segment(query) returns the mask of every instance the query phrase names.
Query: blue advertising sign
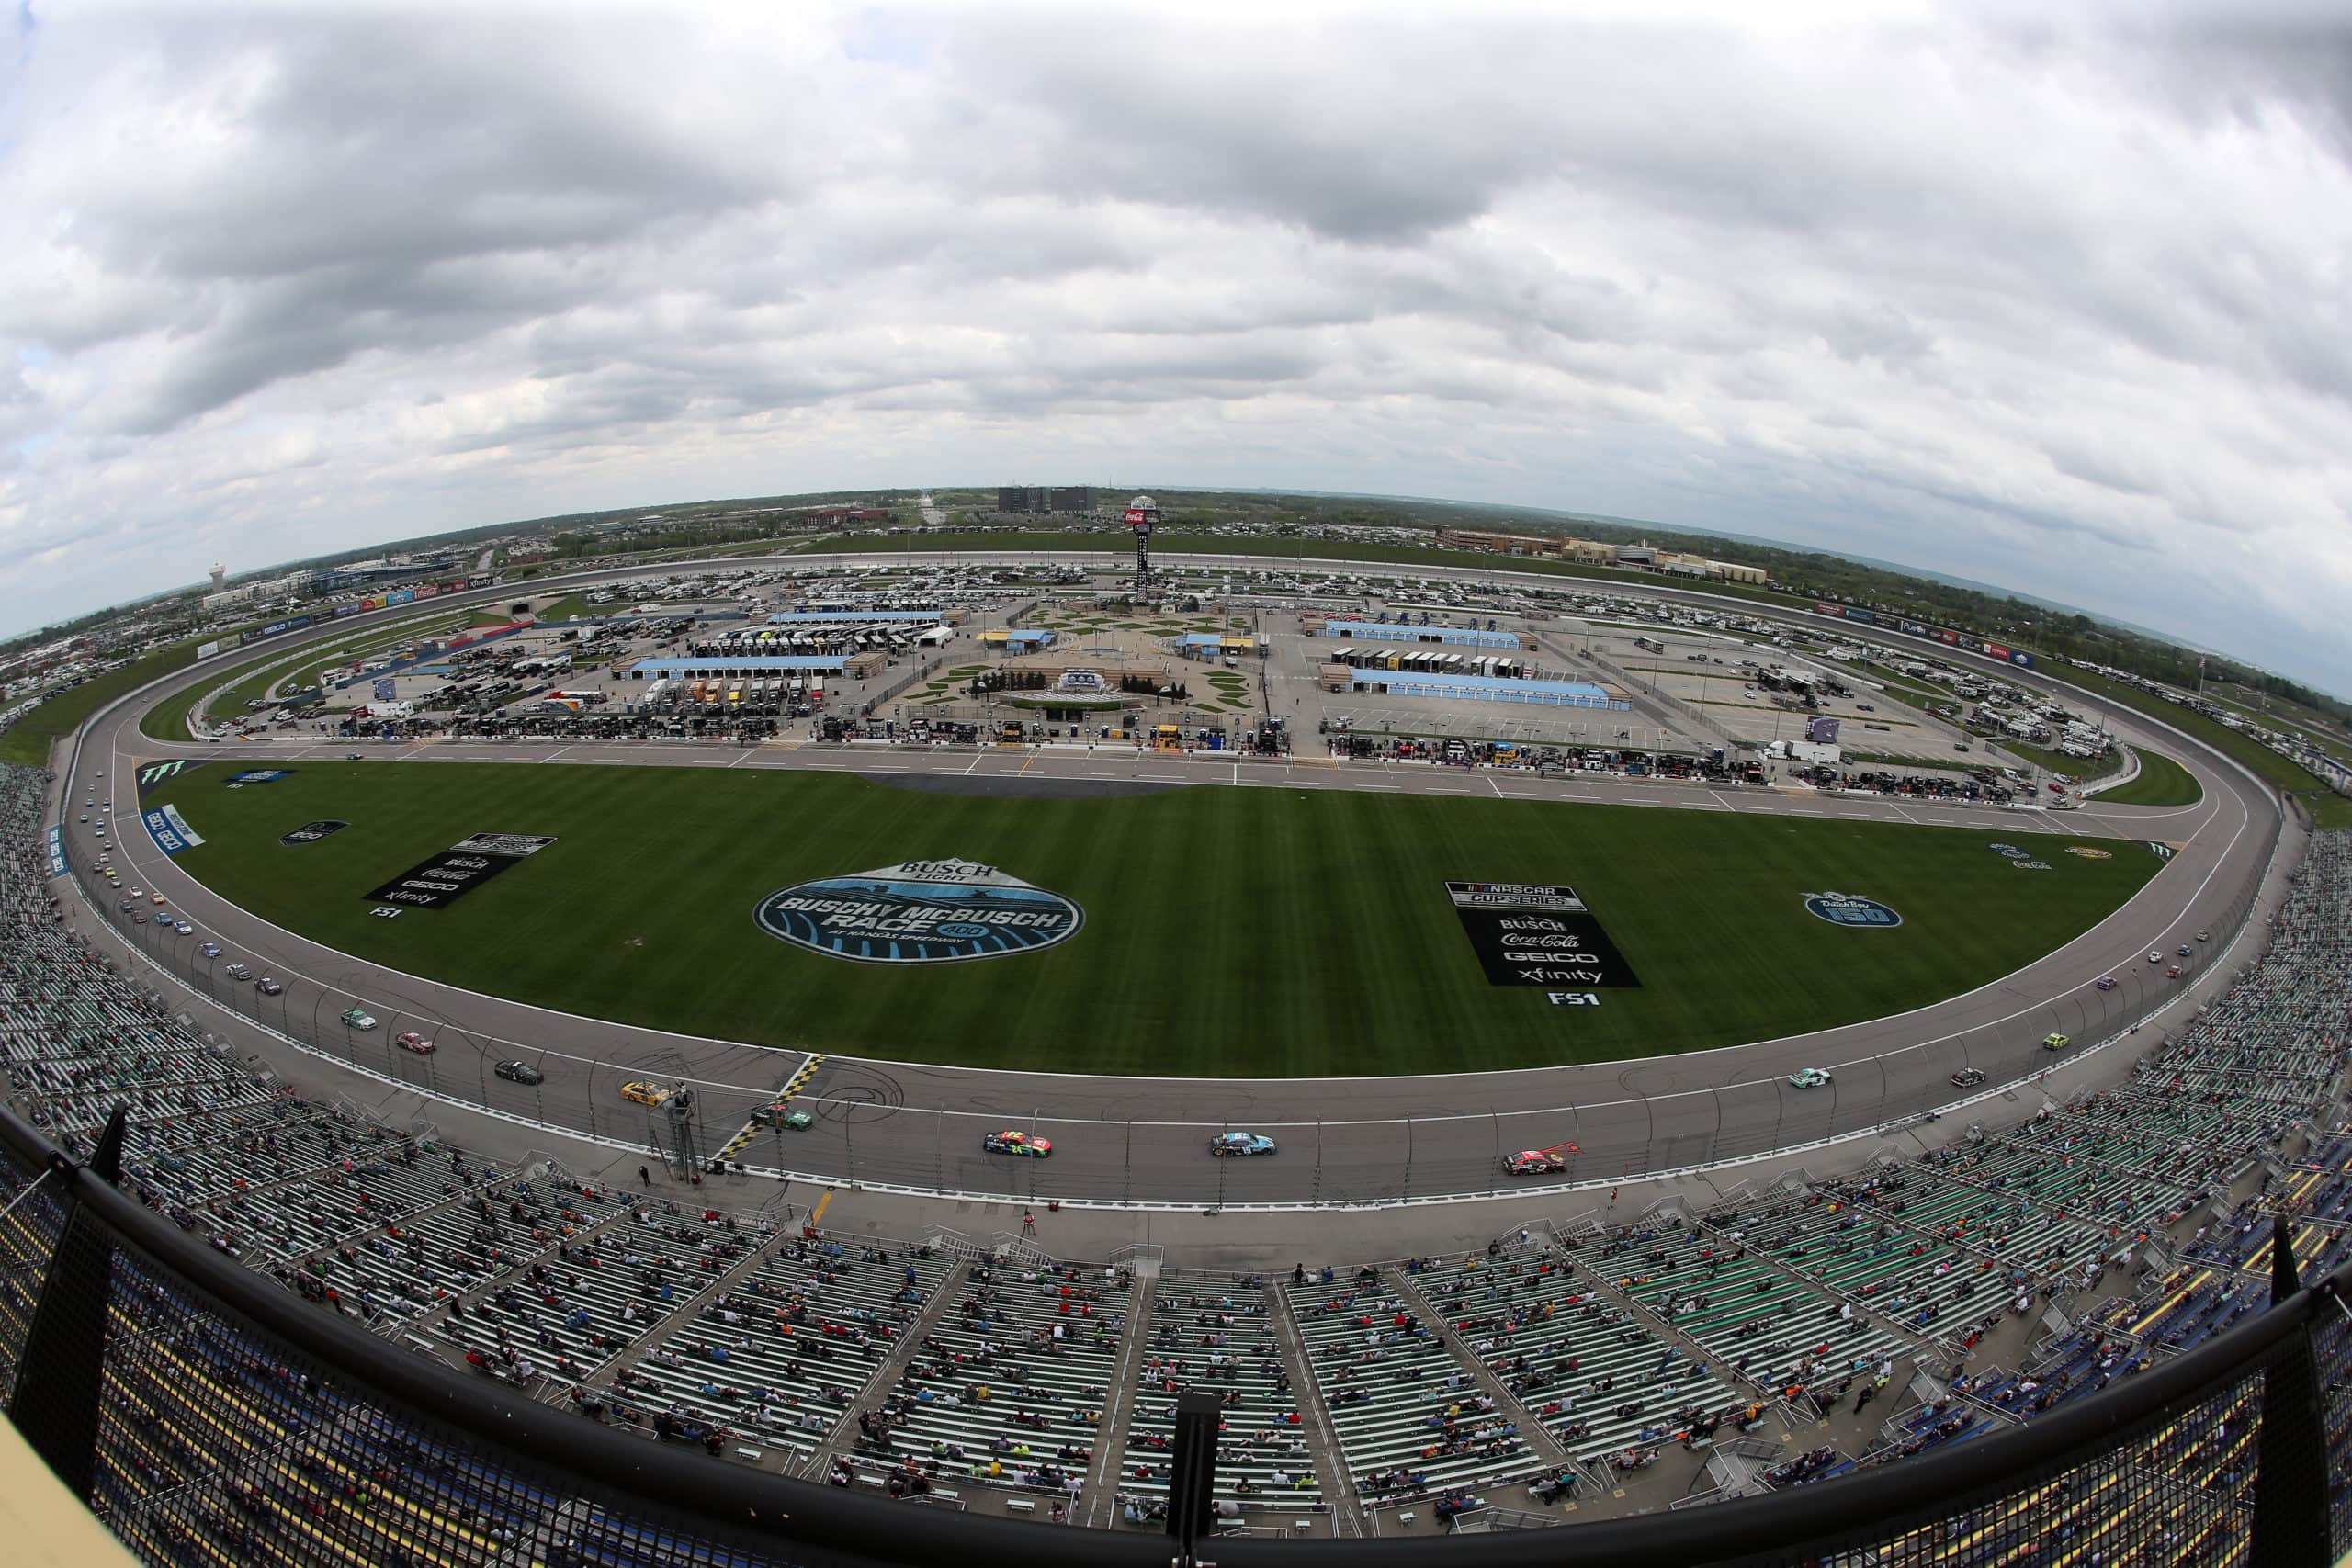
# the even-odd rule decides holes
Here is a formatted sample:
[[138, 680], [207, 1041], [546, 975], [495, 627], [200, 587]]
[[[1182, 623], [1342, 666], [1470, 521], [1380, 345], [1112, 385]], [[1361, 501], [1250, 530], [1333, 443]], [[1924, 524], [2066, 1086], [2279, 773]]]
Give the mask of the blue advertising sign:
[[770, 895], [753, 911], [759, 928], [784, 942], [827, 955], [876, 964], [919, 964], [976, 959], [1041, 950], [1066, 941], [1082, 928], [1084, 912], [1069, 898], [976, 863], [944, 860], [912, 862], [795, 885]]
[[1807, 911], [1821, 919], [1852, 929], [1891, 929], [1902, 925], [1902, 918], [1898, 912], [1882, 902], [1867, 897], [1833, 892], [1805, 895], [1804, 905]]
[[58, 877], [66, 874], [68, 868], [63, 850], [62, 827], [52, 826], [48, 829], [47, 849], [50, 877]]
[[373, 684], [373, 699], [379, 702], [391, 702], [396, 700], [396, 684], [393, 679], [388, 677], [376, 680]]
[[142, 812], [142, 820], [158, 849], [168, 855], [175, 856], [187, 849], [204, 843], [204, 840], [190, 828], [174, 806], [168, 804]]

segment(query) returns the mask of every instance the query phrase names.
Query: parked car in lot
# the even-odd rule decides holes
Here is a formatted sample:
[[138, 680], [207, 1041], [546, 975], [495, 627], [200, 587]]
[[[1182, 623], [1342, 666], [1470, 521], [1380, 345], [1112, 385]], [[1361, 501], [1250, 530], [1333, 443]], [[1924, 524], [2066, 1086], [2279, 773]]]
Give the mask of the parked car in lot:
[[1267, 1136], [1237, 1131], [1227, 1131], [1210, 1139], [1209, 1151], [1215, 1157], [1229, 1157], [1271, 1155], [1276, 1152], [1275, 1141]]
[[1792, 1086], [1802, 1089], [1827, 1085], [1832, 1082], [1832, 1075], [1828, 1069], [1818, 1067], [1804, 1067], [1792, 1074], [1788, 1081]]
[[541, 1070], [527, 1063], [512, 1060], [496, 1062], [493, 1066], [493, 1075], [506, 1080], [526, 1085], [537, 1085], [544, 1082], [544, 1075]]
[[378, 1021], [362, 1010], [355, 1008], [345, 1011], [340, 1016], [343, 1022], [349, 1028], [363, 1031], [369, 1031], [378, 1027]]
[[1050, 1139], [1032, 1135], [1018, 1130], [1004, 1130], [984, 1135], [984, 1148], [987, 1152], [1006, 1154], [1024, 1157], [1049, 1157], [1054, 1147]]
[[283, 990], [282, 984], [271, 976], [264, 976], [255, 982], [255, 988], [261, 995], [273, 996], [282, 995]]
[[436, 1047], [434, 1041], [423, 1038], [418, 1032], [411, 1032], [398, 1035], [395, 1043], [404, 1049], [421, 1055], [429, 1055], [434, 1053]]
[[1949, 1081], [1954, 1088], [1968, 1088], [1979, 1085], [1984, 1081], [1985, 1076], [1984, 1071], [1971, 1067], [1951, 1073]]

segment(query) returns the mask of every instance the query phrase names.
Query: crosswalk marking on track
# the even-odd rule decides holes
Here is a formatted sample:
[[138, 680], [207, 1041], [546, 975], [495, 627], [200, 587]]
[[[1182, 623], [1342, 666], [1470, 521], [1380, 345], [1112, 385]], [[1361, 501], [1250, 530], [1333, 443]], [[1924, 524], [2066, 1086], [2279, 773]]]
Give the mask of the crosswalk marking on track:
[[[776, 1107], [786, 1106], [804, 1089], [826, 1058], [822, 1054], [810, 1054], [770, 1104]], [[718, 1152], [715, 1158], [730, 1159], [763, 1130], [761, 1118], [755, 1114]]]

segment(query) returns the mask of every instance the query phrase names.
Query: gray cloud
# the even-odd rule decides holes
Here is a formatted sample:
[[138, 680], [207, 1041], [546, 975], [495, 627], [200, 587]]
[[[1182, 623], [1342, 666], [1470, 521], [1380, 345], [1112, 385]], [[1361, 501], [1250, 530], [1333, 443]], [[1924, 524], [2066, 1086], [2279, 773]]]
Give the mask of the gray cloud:
[[1034, 475], [1441, 494], [1644, 516], [1855, 550], [2079, 601], [2341, 685], [2352, 638], [2331, 609], [2352, 586], [2352, 327], [2342, 300], [2352, 254], [2345, 28], [2319, 6], [2255, 8], [1924, 14], [1874, 33], [1684, 20], [1669, 27], [1432, 13], [1429, 20], [956, 10], [733, 12], [96, 11], [43, 17], [0, 90], [0, 623], [16, 624], [191, 578], [214, 555], [243, 566], [469, 523], [695, 495]]

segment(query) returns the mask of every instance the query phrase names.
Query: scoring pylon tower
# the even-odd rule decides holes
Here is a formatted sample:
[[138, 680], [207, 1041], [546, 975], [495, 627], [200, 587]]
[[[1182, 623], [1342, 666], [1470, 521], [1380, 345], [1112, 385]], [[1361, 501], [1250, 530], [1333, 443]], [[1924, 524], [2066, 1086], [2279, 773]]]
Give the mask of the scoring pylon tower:
[[1124, 520], [1134, 532], [1136, 543], [1136, 559], [1133, 596], [1137, 602], [1149, 602], [1152, 598], [1148, 553], [1148, 538], [1159, 517], [1159, 510], [1155, 501], [1148, 495], [1136, 495], [1128, 502]]

